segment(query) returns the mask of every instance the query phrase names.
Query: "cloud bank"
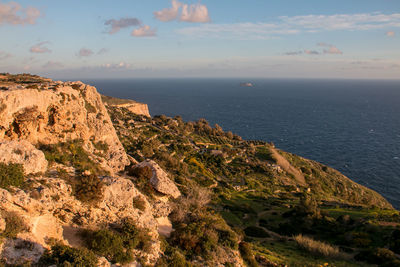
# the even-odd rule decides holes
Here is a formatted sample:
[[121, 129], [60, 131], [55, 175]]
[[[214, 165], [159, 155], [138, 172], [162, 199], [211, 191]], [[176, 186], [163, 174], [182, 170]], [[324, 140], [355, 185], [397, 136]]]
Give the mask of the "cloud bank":
[[35, 45], [34, 45], [30, 48], [30, 52], [33, 53], [51, 53], [51, 50], [45, 46], [45, 45], [49, 43], [50, 42], [44, 41], [46, 42], [41, 42]]
[[146, 25], [145, 25], [141, 27], [132, 31], [131, 35], [135, 37], [151, 37], [156, 36], [156, 30], [151, 28], [150, 26]]
[[386, 36], [390, 37], [394, 37], [395, 36], [395, 32], [393, 31], [388, 31], [387, 33], [386, 31]]
[[77, 55], [80, 57], [88, 57], [93, 55], [94, 53], [91, 49], [83, 48], [82, 48], [79, 50]]
[[12, 55], [3, 51], [0, 51], [0, 60], [4, 60], [9, 58], [13, 56]]
[[199, 23], [203, 23], [210, 22], [209, 12], [207, 6], [203, 5], [199, 3], [187, 5], [176, 0], [172, 0], [172, 7], [163, 9], [159, 11], [154, 12], [155, 18], [161, 21], [166, 22], [177, 20], [185, 22]]
[[122, 18], [118, 20], [114, 19], [107, 20], [104, 24], [104, 25], [112, 27], [111, 28], [108, 33], [110, 34], [114, 34], [120, 31], [121, 29], [133, 26], [137, 26], [141, 25], [141, 23], [139, 19], [135, 18]]
[[19, 25], [31, 24], [35, 24], [37, 19], [41, 15], [39, 10], [37, 8], [31, 7], [24, 8], [19, 4], [15, 2], [10, 2], [8, 3], [0, 3], [0, 25], [4, 24]]
[[391, 27], [395, 27], [400, 28], [400, 13], [387, 14], [375, 13], [362, 13], [360, 14], [347, 14], [325, 15], [317, 15], [295, 16], [291, 17], [287, 16], [280, 16], [275, 22], [267, 23], [255, 23], [251, 22], [243, 23], [219, 24], [208, 24], [191, 27], [187, 27], [179, 29], [175, 32], [184, 36], [201, 38], [206, 37], [210, 37], [226, 39], [268, 39], [283, 35], [294, 34], [305, 32], [318, 32], [327, 31], [346, 30], [350, 31], [357, 30], [368, 30], [381, 29]]
[[335, 46], [331, 44], [321, 42], [317, 44], [317, 46], [326, 48], [321, 51], [314, 50], [308, 49], [303, 50], [305, 51], [292, 51], [284, 53], [284, 55], [292, 56], [305, 54], [308, 55], [316, 55], [329, 54], [333, 54], [340, 55], [344, 53]]

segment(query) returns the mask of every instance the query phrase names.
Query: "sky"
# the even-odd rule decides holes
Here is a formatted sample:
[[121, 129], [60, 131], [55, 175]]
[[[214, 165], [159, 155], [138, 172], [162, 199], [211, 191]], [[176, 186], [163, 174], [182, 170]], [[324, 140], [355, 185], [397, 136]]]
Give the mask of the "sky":
[[293, 0], [135, 0], [68, 0], [26, 0], [6, 1], [0, 0], [0, 72], [19, 73], [30, 73], [58, 79], [139, 78], [187, 78], [191, 77], [214, 78], [222, 77], [249, 78], [311, 78], [400, 79], [400, 0], [307, 0], [303, 1]]

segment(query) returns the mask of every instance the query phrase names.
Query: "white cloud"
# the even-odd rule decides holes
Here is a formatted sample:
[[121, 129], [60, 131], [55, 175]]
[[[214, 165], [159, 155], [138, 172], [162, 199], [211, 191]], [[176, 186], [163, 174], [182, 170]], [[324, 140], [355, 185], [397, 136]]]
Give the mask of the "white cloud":
[[316, 45], [323, 47], [328, 47], [328, 49], [324, 49], [323, 52], [325, 54], [343, 54], [343, 52], [341, 51], [335, 46], [334, 45], [322, 42], [321, 42]]
[[3, 24], [20, 25], [31, 24], [35, 24], [37, 19], [40, 15], [40, 11], [37, 9], [33, 7], [21, 8], [23, 7], [19, 4], [15, 2], [11, 2], [7, 3], [0, 3], [0, 25]]
[[199, 4], [201, 3], [197, 3], [195, 4], [190, 5], [184, 4], [182, 6], [182, 13], [180, 19], [182, 21], [186, 22], [201, 23], [205, 23], [210, 21], [210, 18], [208, 12], [208, 8], [204, 5]]
[[295, 55], [299, 55], [303, 54], [303, 51], [292, 51], [284, 53], [284, 55], [294, 56]]
[[318, 51], [314, 50], [306, 50], [308, 49], [304, 50], [304, 53], [308, 55], [319, 55], [320, 53]]
[[62, 68], [64, 66], [61, 62], [49, 61], [42, 66], [42, 67], [48, 69]]
[[78, 53], [78, 56], [81, 57], [88, 57], [93, 55], [94, 53], [91, 49], [83, 48], [81, 48]]
[[346, 14], [324, 15], [318, 15], [296, 16], [291, 17], [285, 16], [280, 17], [281, 21], [286, 24], [310, 30], [364, 30], [384, 28], [389, 26], [400, 27], [400, 13], [387, 14], [375, 13], [362, 13], [358, 14]]
[[363, 13], [359, 14], [351, 14], [319, 15], [295, 16], [292, 17], [286, 16], [279, 17], [278, 20], [270, 23], [255, 23], [251, 22], [245, 23], [219, 24], [208, 24], [178, 29], [176, 33], [191, 37], [209, 37], [231, 39], [268, 39], [284, 35], [306, 32], [316, 32], [342, 30], [354, 31], [355, 30], [366, 30], [381, 29], [391, 27], [400, 27], [400, 13], [387, 14], [375, 13]]
[[330, 46], [329, 49], [324, 49], [323, 52], [325, 54], [343, 54], [343, 52], [338, 49], [338, 48], [334, 46]]
[[292, 51], [284, 53], [284, 55], [289, 55], [289, 56], [305, 54], [308, 55], [313, 55], [332, 54], [343, 54], [343, 52], [341, 51], [335, 46], [334, 45], [322, 42], [318, 43], [317, 46], [323, 47], [327, 47], [327, 49], [325, 49], [322, 51], [313, 50], [309, 49], [305, 49], [304, 51]]
[[149, 37], [156, 36], [156, 30], [151, 28], [150, 26], [146, 25], [145, 25], [141, 27], [132, 31], [131, 35], [137, 37]]
[[104, 24], [104, 25], [111, 26], [111, 28], [109, 32], [107, 33], [111, 34], [114, 34], [118, 32], [123, 28], [125, 28], [133, 26], [137, 26], [141, 24], [140, 20], [136, 18], [122, 18], [118, 20], [114, 19], [107, 20]]
[[30, 48], [30, 52], [33, 53], [49, 53], [52, 51], [44, 45], [49, 44], [49, 42], [45, 41], [46, 42], [41, 42], [35, 45], [34, 45]]
[[110, 63], [101, 65], [102, 68], [111, 69], [127, 69], [131, 68], [132, 65], [128, 63], [121, 61], [123, 62], [117, 63], [112, 63], [112, 64]]
[[393, 31], [388, 31], [387, 33], [386, 31], [386, 36], [390, 37], [394, 37], [395, 36], [395, 32]]
[[97, 53], [97, 55], [101, 55], [105, 54], [109, 52], [109, 49], [105, 48], [101, 48]]
[[265, 23], [235, 23], [233, 24], [206, 24], [198, 26], [192, 27], [188, 27], [177, 30], [177, 33], [185, 36], [192, 37], [200, 38], [207, 37], [212, 37], [222, 39], [241, 39], [245, 40], [250, 39], [269, 39], [273, 38], [278, 35], [296, 34], [300, 31], [296, 29], [283, 28], [275, 24]]
[[172, 7], [163, 9], [164, 10], [154, 12], [155, 18], [161, 21], [166, 22], [172, 21], [177, 19], [184, 22], [203, 23], [209, 22], [210, 20], [209, 14], [207, 6], [199, 3], [193, 4], [185, 4], [180, 2], [176, 0], [171, 0]]
[[12, 55], [3, 51], [0, 51], [0, 60], [5, 60], [11, 57], [12, 57]]
[[154, 14], [155, 18], [161, 21], [166, 22], [174, 20], [178, 17], [179, 13], [179, 10], [182, 4], [178, 1], [176, 0], [172, 0], [172, 7], [170, 8], [164, 8], [163, 10], [154, 12]]

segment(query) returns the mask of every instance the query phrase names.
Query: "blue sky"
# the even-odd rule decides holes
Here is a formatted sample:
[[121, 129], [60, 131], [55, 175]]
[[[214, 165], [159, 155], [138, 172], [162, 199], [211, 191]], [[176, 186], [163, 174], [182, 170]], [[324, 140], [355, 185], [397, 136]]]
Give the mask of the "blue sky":
[[118, 78], [201, 77], [322, 78], [357, 78], [400, 79], [400, 0], [366, 0], [338, 1], [312, 0], [307, 1], [289, 0], [204, 0], [200, 1], [180, 0], [122, 0], [118, 1], [100, 0], [71, 1], [57, 0], [28, 0], [0, 1], [0, 35], [2, 39], [0, 46], [0, 72], [28, 72], [61, 79]]

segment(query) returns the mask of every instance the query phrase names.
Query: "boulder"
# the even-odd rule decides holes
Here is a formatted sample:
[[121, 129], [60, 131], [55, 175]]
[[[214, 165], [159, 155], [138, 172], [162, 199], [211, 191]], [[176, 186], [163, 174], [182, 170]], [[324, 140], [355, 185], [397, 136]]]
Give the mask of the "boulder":
[[0, 162], [8, 164], [13, 163], [22, 164], [24, 168], [25, 174], [38, 173], [44, 173], [47, 169], [48, 163], [45, 157], [43, 152], [35, 148], [32, 144], [24, 140], [19, 141], [0, 141]]
[[173, 181], [170, 180], [167, 173], [155, 162], [151, 160], [146, 160], [137, 165], [139, 166], [137, 167], [143, 167], [147, 166], [151, 168], [153, 173], [152, 177], [150, 178], [150, 182], [154, 189], [161, 193], [168, 195], [174, 198], [178, 198], [181, 194], [179, 190], [176, 186]]

